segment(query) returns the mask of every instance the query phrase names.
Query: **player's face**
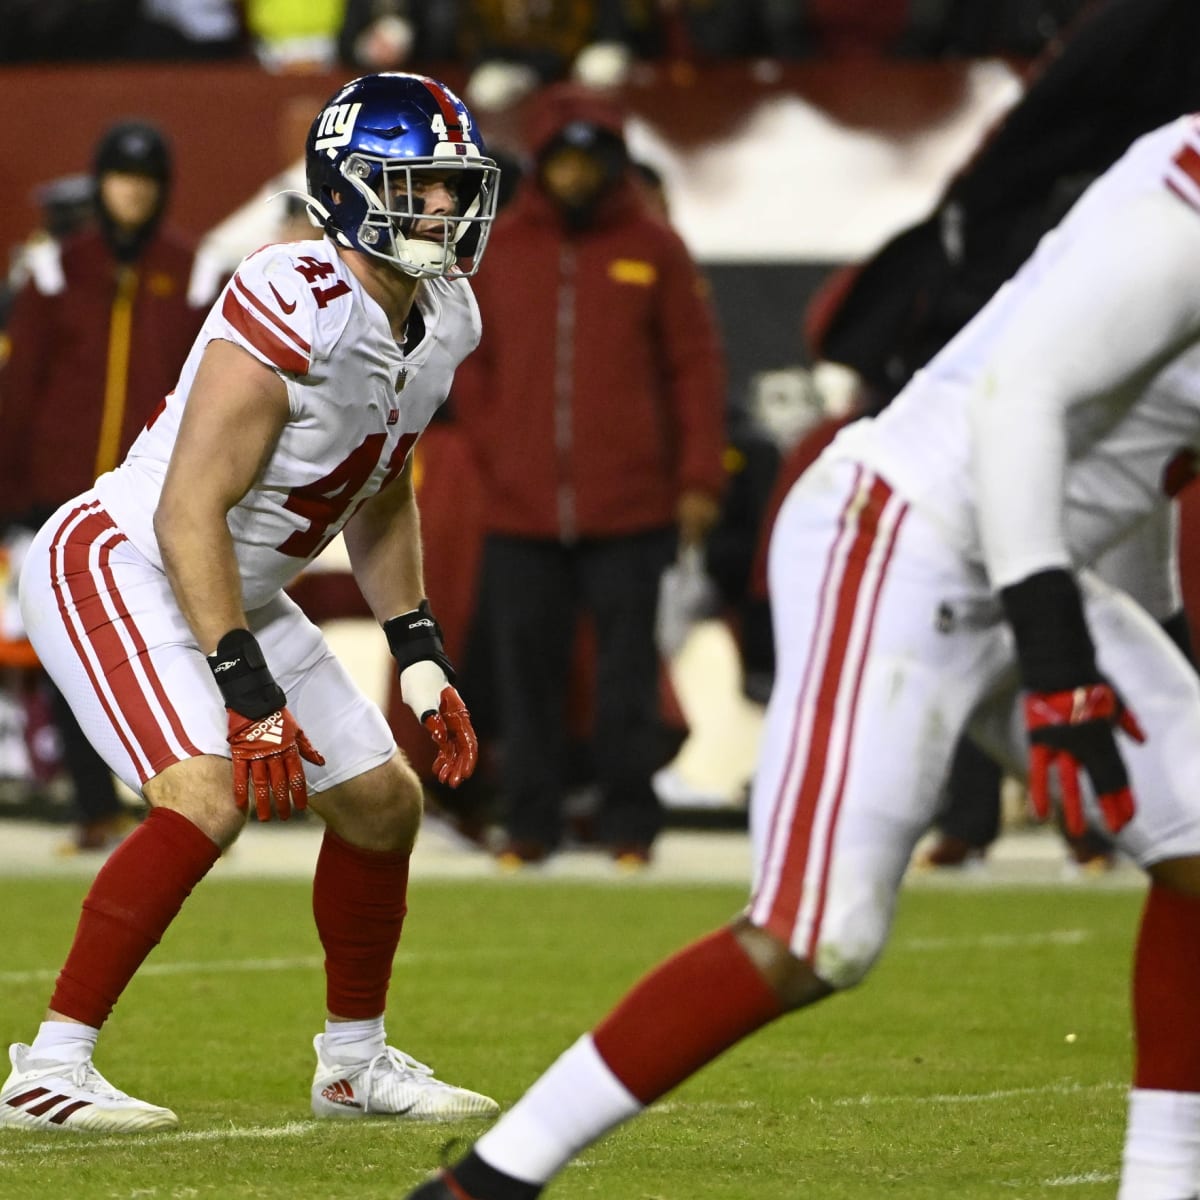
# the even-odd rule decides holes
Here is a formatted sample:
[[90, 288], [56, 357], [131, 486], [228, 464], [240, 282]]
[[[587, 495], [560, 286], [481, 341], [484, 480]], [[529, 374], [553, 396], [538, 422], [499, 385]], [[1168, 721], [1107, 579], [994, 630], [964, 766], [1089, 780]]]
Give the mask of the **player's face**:
[[[458, 190], [459, 174], [454, 171], [435, 171], [421, 169], [411, 172], [389, 172], [386, 180], [384, 202], [387, 208], [396, 212], [410, 211], [414, 199], [422, 202], [419, 206], [425, 216], [442, 218], [458, 214]], [[428, 239], [441, 242], [445, 235], [445, 223], [441, 220], [416, 220], [409, 236]]]
[[145, 225], [153, 216], [158, 206], [160, 197], [160, 184], [148, 176], [120, 171], [109, 171], [102, 176], [100, 182], [100, 202], [115, 225], [124, 230], [134, 231]]

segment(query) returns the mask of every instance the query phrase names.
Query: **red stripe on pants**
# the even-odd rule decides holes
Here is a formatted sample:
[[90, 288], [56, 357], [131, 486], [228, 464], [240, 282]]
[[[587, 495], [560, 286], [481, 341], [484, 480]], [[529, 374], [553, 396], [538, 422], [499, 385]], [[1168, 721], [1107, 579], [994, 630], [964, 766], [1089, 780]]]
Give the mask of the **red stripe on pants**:
[[[880, 519], [893, 492], [883, 480], [874, 479], [865, 502], [858, 508], [852, 500], [842, 521], [854, 520], [857, 527], [844, 562], [842, 578], [836, 583], [837, 597], [829, 644], [814, 703], [815, 713], [804, 772], [787, 834], [788, 840], [765, 927], [787, 945], [791, 939], [801, 896], [817, 807], [830, 764], [832, 739], [837, 698], [844, 685], [846, 664], [866, 571], [880, 532]], [[853, 685], [856, 699], [866, 658], [865, 649], [855, 671]], [[837, 767], [840, 771], [835, 803], [839, 805], [847, 767], [845, 758]], [[880, 584], [871, 599], [870, 617], [873, 621]], [[827, 883], [828, 859], [822, 867], [822, 887]], [[815, 924], [811, 941], [815, 944], [817, 929]], [[817, 901], [823, 911], [824, 894]], [[827, 843], [832, 846], [832, 829]]]

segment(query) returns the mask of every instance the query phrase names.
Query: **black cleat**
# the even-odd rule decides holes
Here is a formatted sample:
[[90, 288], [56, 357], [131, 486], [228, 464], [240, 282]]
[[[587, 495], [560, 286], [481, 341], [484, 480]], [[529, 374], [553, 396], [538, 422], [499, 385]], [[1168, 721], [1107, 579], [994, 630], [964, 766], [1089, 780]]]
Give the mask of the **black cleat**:
[[475, 1200], [443, 1171], [433, 1178], [427, 1181], [409, 1194], [404, 1200]]

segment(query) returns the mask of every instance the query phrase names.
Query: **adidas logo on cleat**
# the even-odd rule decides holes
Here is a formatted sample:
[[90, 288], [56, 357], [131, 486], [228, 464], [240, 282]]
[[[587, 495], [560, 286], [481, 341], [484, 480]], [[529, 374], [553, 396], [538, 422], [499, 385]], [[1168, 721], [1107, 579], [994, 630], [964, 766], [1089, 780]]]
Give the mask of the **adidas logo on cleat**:
[[321, 1092], [322, 1097], [329, 1102], [350, 1108], [362, 1108], [355, 1097], [353, 1089], [349, 1082], [343, 1078], [324, 1087]]
[[91, 1101], [71, 1098], [63, 1094], [49, 1094], [49, 1089], [37, 1087], [4, 1101], [10, 1108], [23, 1109], [30, 1115], [36, 1117], [46, 1117], [51, 1124], [62, 1125], [72, 1114], [80, 1109], [91, 1106]]

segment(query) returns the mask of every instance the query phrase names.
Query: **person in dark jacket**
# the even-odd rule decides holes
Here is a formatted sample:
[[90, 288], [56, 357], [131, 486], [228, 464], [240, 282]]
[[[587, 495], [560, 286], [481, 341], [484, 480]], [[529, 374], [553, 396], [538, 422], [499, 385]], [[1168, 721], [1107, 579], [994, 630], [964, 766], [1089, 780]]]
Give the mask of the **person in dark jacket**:
[[[7, 330], [11, 351], [0, 377], [0, 526], [34, 529], [66, 499], [83, 491], [121, 460], [139, 431], [170, 390], [220, 281], [183, 237], [162, 226], [171, 180], [171, 152], [162, 131], [144, 122], [128, 120], [111, 126], [97, 142], [93, 166], [95, 217], [86, 227], [61, 241], [46, 237], [27, 256], [28, 278], [14, 299]], [[72, 847], [83, 851], [108, 849], [130, 826], [107, 768], [80, 731], [70, 709], [55, 692], [54, 711], [80, 817]]]
[[489, 271], [473, 280], [485, 330], [480, 348], [460, 373], [455, 399], [482, 474], [487, 532], [483, 592], [495, 654], [507, 836], [501, 858], [508, 866], [541, 860], [560, 844], [566, 734], [564, 711], [571, 648], [579, 612], [590, 615], [596, 640], [594, 766], [601, 796], [596, 832], [620, 863], [632, 867], [647, 863], [662, 820], [650, 779], [659, 761], [658, 660], [653, 633], [659, 578], [682, 543], [700, 543], [716, 518], [723, 481], [724, 364], [708, 290], [681, 240], [650, 207], [629, 163], [620, 108], [598, 94], [565, 83], [546, 90], [531, 110], [527, 144], [535, 164], [492, 232]]

